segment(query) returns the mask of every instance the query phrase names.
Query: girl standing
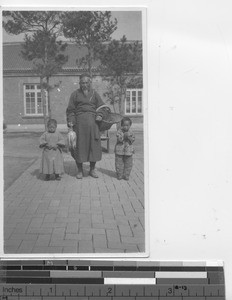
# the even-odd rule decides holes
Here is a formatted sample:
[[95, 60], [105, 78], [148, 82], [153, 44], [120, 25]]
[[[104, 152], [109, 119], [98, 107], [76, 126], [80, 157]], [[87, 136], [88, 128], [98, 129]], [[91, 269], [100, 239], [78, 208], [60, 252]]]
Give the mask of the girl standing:
[[52, 174], [55, 174], [55, 179], [57, 180], [61, 180], [61, 178], [60, 174], [64, 172], [62, 149], [65, 145], [65, 142], [63, 137], [57, 130], [57, 121], [54, 119], [50, 119], [47, 124], [47, 131], [43, 133], [43, 134], [40, 138], [40, 148], [43, 148], [41, 164], [40, 171], [40, 173], [45, 174], [45, 179], [46, 181], [50, 180]]

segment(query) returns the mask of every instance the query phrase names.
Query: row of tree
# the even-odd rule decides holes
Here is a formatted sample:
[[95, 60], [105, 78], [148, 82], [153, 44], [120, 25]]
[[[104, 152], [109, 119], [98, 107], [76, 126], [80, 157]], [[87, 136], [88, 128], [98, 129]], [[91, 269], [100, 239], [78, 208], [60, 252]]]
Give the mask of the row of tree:
[[[76, 43], [79, 48], [84, 46], [87, 50], [87, 54], [79, 60], [79, 67], [84, 67], [92, 76], [93, 70], [93, 62], [99, 59], [101, 72], [109, 81], [108, 98], [112, 105], [118, 104], [119, 112], [122, 113], [122, 104], [125, 98], [127, 85], [135, 78], [132, 76], [142, 71], [142, 44], [138, 42], [130, 43], [124, 35], [120, 41], [116, 40], [112, 40], [111, 36], [117, 28], [117, 19], [112, 20], [111, 12], [107, 11], [69, 11], [65, 12], [61, 11], [3, 11], [3, 26], [7, 33], [15, 35], [25, 33], [22, 54], [25, 60], [32, 61], [34, 72], [39, 76], [42, 96], [44, 120], [45, 124], [47, 123], [47, 118], [51, 118], [50, 96], [49, 92], [51, 88], [49, 80], [52, 76], [61, 70], [63, 65], [67, 62], [68, 58], [65, 54], [67, 44], [65, 40], [69, 40]], [[46, 98], [48, 102], [48, 116], [46, 112]]]

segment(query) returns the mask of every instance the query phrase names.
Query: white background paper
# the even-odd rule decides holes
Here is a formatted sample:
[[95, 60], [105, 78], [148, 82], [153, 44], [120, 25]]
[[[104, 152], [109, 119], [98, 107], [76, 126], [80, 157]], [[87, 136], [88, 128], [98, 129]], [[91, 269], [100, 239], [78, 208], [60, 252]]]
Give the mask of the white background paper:
[[[97, 8], [123, 6], [127, 5], [132, 7], [141, 6], [147, 7], [148, 99], [148, 141], [147, 156], [149, 164], [149, 174], [150, 260], [224, 260], [226, 281], [227, 299], [232, 299], [232, 155], [232, 3], [228, 0], [200, 0], [112, 1], [74, 1], [68, 0], [64, 3], [74, 6], [89, 5]], [[33, 5], [31, 1], [1, 0], [2, 5], [23, 6]], [[63, 2], [41, 0], [39, 5], [64, 5]]]

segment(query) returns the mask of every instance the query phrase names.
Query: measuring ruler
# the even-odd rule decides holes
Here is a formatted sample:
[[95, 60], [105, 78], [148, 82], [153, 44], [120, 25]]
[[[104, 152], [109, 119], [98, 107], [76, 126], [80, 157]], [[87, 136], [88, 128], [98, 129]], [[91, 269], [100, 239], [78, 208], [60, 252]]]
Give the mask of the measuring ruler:
[[181, 263], [168, 264], [163, 262], [141, 261], [106, 261], [94, 260], [90, 261], [80, 260], [23, 260], [19, 261], [9, 260], [0, 260], [0, 300], [72, 300], [76, 299], [83, 300], [165, 300], [225, 300], [225, 289], [223, 265], [220, 263], [208, 265], [205, 263], [194, 264], [185, 262]]

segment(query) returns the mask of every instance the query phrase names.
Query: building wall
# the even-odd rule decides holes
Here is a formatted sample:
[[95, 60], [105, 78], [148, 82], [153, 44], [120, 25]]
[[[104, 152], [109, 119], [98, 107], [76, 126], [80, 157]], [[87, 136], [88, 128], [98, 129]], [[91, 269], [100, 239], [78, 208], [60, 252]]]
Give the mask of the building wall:
[[[43, 124], [43, 117], [30, 117], [24, 115], [24, 85], [29, 83], [34, 84], [39, 84], [39, 78], [37, 77], [16, 76], [12, 77], [3, 77], [3, 106], [4, 122], [7, 124]], [[65, 114], [71, 93], [76, 90], [79, 86], [79, 76], [74, 76], [65, 75], [61, 76], [55, 76], [50, 79], [50, 84], [53, 88], [50, 92], [50, 102], [52, 118], [54, 118], [57, 120], [58, 124], [62, 124], [66, 123], [66, 114]], [[107, 82], [103, 81], [101, 76], [95, 76], [92, 83], [93, 88], [99, 93], [105, 103], [107, 99], [104, 95], [107, 86]], [[138, 118], [134, 117], [133, 120], [141, 121], [142, 117]]]
[[[24, 120], [24, 103], [23, 92], [24, 94], [23, 85], [26, 83], [39, 83], [39, 79], [35, 77], [4, 77], [3, 80], [3, 114], [4, 122], [7, 124], [28, 124], [27, 120]], [[35, 119], [34, 118], [33, 123], [41, 123], [41, 119]]]

